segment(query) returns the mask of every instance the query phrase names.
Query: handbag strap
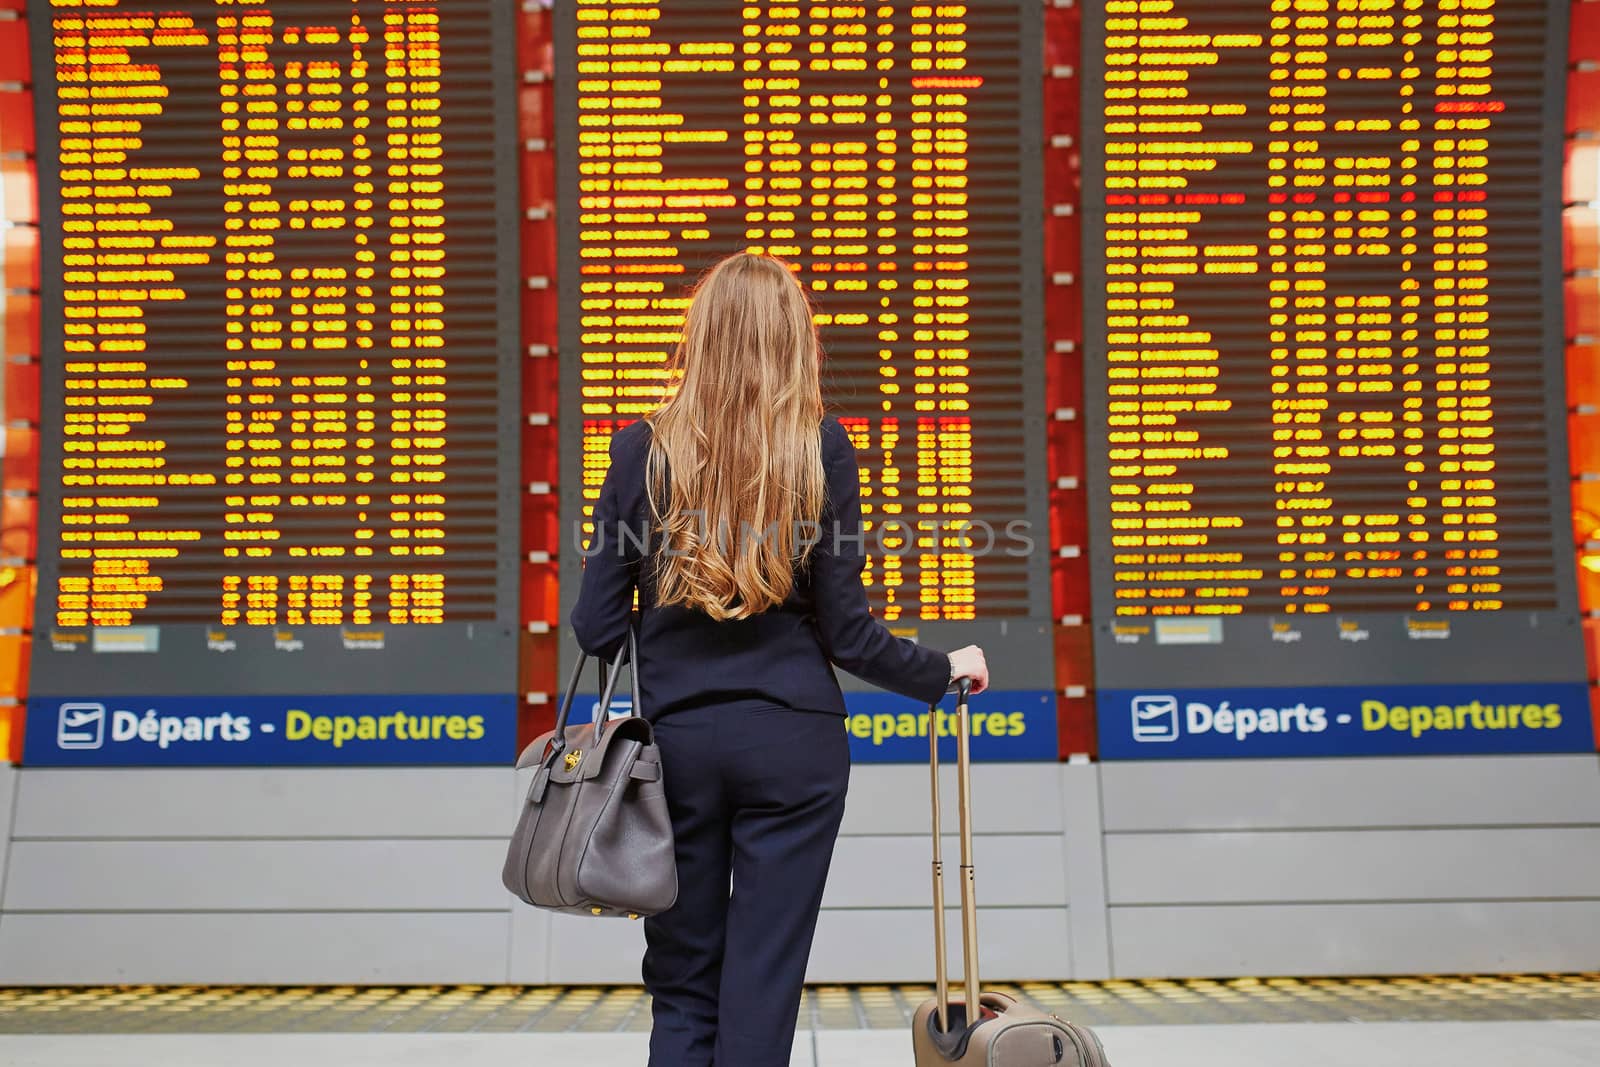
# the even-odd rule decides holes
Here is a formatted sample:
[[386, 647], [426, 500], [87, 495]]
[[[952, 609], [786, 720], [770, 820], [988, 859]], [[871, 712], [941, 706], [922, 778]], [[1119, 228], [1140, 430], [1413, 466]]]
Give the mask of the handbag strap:
[[628, 645], [630, 662], [631, 708], [633, 717], [643, 717], [644, 713], [641, 700], [639, 672], [640, 664], [637, 641], [637, 632], [639, 624], [636, 620], [630, 620], [628, 636]]
[[[636, 632], [636, 624], [630, 619], [625, 658], [629, 666], [629, 678], [631, 693], [629, 717], [643, 717], [640, 701], [639, 668]], [[610, 700], [609, 696], [599, 704], [594, 724], [594, 743], [598, 745], [610, 721]], [[608, 694], [614, 691], [619, 672], [611, 677]], [[616, 666], [620, 667], [622, 661], [620, 658]]]
[[[638, 691], [637, 650], [636, 627], [630, 620], [626, 645], [617, 659], [611, 663], [597, 659], [598, 677], [601, 682], [599, 710], [594, 723], [594, 742], [599, 743], [609, 719], [609, 708], [624, 666], [628, 666], [633, 695], [630, 716], [641, 716]], [[552, 745], [546, 761], [554, 762], [567, 748], [566, 734], [582, 673], [589, 656], [580, 650], [559, 708]]]

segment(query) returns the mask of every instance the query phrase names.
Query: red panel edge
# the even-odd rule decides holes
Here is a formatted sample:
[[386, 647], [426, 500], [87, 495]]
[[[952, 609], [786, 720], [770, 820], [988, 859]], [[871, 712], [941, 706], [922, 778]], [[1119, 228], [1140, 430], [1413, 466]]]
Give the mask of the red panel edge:
[[[1081, 111], [1076, 70], [1080, 63], [1081, 17], [1077, 6], [1046, 8], [1043, 63], [1044, 229], [1045, 352], [1050, 532], [1051, 606], [1054, 634], [1059, 759], [1097, 753], [1088, 593], [1087, 537], [1089, 533], [1082, 424], [1075, 418], [1056, 418], [1081, 411], [1083, 398], [1081, 293], [1075, 280], [1081, 276], [1082, 242], [1078, 208], [1081, 198]], [[1071, 211], [1057, 216], [1054, 205], [1066, 205]]]
[[[17, 600], [17, 607], [7, 611], [6, 625], [20, 628], [20, 636], [0, 639], [0, 697], [11, 702], [0, 708], [0, 761], [21, 761], [36, 588], [38, 449], [33, 446], [37, 430], [7, 432], [6, 458], [0, 477], [6, 497], [26, 492], [6, 509], [8, 522], [19, 520], [20, 530], [8, 530], [0, 561], [0, 598]], [[5, 321], [0, 321], [0, 354], [6, 378], [5, 415], [8, 425], [40, 426], [39, 391], [26, 385], [37, 380], [39, 245], [36, 233], [0, 245], [0, 279], [14, 291], [25, 288], [25, 294], [6, 301]], [[29, 202], [37, 183], [37, 164], [31, 153], [35, 117], [29, 90], [32, 81], [26, 44], [28, 27], [24, 0], [0, 0], [0, 12], [16, 12], [0, 24], [0, 83], [23, 87], [21, 91], [0, 89], [9, 128], [3, 142], [13, 150], [30, 152], [25, 161], [8, 166], [9, 177], [23, 181]], [[0, 205], [13, 224], [32, 225], [38, 216], [14, 191]]]
[[[1600, 291], [1592, 286], [1567, 284], [1566, 317], [1565, 323], [1569, 412], [1579, 405], [1600, 404], [1600, 380], [1585, 363], [1597, 355], [1594, 345], [1571, 343], [1580, 323], [1600, 317]], [[1572, 2], [1567, 59], [1569, 76], [1581, 65], [1588, 67], [1600, 58], [1600, 5], [1584, 0]], [[1570, 284], [1574, 264], [1583, 258], [1577, 254], [1584, 245], [1593, 245], [1600, 234], [1600, 214], [1564, 202], [1564, 262]], [[1580, 129], [1600, 106], [1600, 87], [1593, 78], [1569, 77], [1565, 130], [1593, 134], [1598, 131]], [[1576, 498], [1571, 509], [1578, 543], [1579, 608], [1585, 619], [1586, 632], [1594, 629], [1588, 615], [1597, 609], [1595, 583], [1583, 581], [1581, 565], [1588, 552], [1582, 545], [1591, 539], [1592, 531], [1584, 530]], [[1596, 657], [1589, 656], [1588, 671], [1596, 747], [1600, 750], [1600, 689], [1596, 683]], [[1580, 441], [1568, 439], [1574, 489], [1587, 472], [1582, 471]], [[1570, 199], [1575, 182], [1575, 151], [1566, 151], [1563, 188]], [[1568, 418], [1569, 436], [1581, 420]], [[1579, 159], [1579, 168], [1589, 161]]]
[[519, 688], [523, 696], [518, 723], [519, 748], [553, 725], [557, 684], [557, 644], [560, 619], [557, 580], [561, 547], [558, 508], [558, 440], [557, 277], [552, 57], [552, 21], [550, 11], [525, 6], [516, 16], [517, 56], [518, 139], [521, 144], [519, 186], [523, 217], [520, 227], [522, 282], [519, 301], [522, 345], [521, 471]]

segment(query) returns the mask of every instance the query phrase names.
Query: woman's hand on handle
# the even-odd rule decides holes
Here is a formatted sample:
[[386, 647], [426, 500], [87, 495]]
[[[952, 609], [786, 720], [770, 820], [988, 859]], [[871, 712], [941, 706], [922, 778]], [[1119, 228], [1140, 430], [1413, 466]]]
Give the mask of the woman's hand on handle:
[[978, 694], [989, 687], [989, 672], [982, 649], [973, 644], [950, 652], [949, 657], [952, 669], [952, 678], [968, 678], [971, 683], [971, 694]]

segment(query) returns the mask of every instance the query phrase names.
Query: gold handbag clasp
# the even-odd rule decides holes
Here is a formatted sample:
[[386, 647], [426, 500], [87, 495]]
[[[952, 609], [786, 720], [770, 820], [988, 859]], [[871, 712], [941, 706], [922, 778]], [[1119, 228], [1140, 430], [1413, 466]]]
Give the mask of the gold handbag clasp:
[[567, 771], [571, 771], [577, 768], [582, 758], [582, 750], [574, 750], [567, 753], [564, 758], [564, 765]]

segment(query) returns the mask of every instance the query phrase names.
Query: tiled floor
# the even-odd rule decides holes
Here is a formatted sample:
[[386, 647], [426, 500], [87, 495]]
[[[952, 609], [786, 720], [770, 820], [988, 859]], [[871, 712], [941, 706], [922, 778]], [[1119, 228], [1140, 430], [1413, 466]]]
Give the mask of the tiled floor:
[[[1411, 1067], [1488, 1064], [1516, 1067], [1594, 1067], [1600, 1063], [1600, 1021], [1319, 1023], [1179, 1025], [1105, 1028], [1100, 1032], [1114, 1067]], [[647, 1038], [641, 1033], [520, 1033], [516, 1034], [160, 1035], [110, 1036], [98, 1035], [0, 1036], [0, 1067], [324, 1067], [526, 1067], [530, 1064], [576, 1064], [585, 1067], [645, 1067]], [[791, 1067], [911, 1067], [909, 1040], [903, 1032], [826, 1030], [800, 1033]]]
[[[272, 988], [136, 987], [69, 989], [0, 989], [0, 1034], [104, 1034], [643, 1033], [651, 1026], [648, 1000], [639, 988], [557, 987]], [[1364, 979], [1265, 979], [1043, 983], [996, 986], [1044, 1009], [1095, 1027], [1313, 1022], [1600, 1020], [1600, 974]], [[802, 1029], [821, 1031], [903, 1031], [916, 1005], [932, 993], [927, 986], [810, 987], [799, 1012]]]
[[[174, 988], [0, 989], [0, 1067], [497, 1067], [559, 1062], [595, 1067], [642, 1067], [647, 1058], [648, 1000], [638, 988], [425, 987], [421, 988]], [[1097, 1027], [1115, 1067], [1397, 1067], [1490, 1063], [1527, 1067], [1600, 1067], [1600, 975], [1066, 983], [1030, 983], [1006, 988], [1043, 1008]], [[791, 1063], [796, 1067], [910, 1067], [908, 1019], [927, 987], [816, 987], [806, 991]]]

